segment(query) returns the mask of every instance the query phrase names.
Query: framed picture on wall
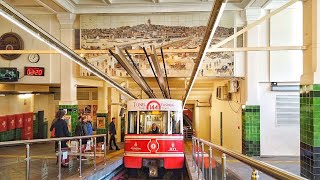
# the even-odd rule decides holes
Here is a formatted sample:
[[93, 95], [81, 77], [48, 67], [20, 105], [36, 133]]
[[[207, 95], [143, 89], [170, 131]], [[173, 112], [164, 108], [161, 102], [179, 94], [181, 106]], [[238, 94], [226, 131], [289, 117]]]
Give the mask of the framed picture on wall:
[[105, 125], [105, 119], [106, 121], [105, 117], [97, 117], [97, 128], [100, 129], [105, 129], [106, 128]]
[[91, 114], [91, 105], [86, 105], [84, 109], [86, 115], [87, 114]]

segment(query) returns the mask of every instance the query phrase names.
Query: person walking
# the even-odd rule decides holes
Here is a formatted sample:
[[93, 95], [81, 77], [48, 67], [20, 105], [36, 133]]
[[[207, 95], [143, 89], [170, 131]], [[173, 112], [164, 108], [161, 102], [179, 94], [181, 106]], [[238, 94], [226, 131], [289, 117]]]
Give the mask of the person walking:
[[113, 143], [113, 144], [116, 148], [116, 150], [120, 150], [118, 146], [116, 145], [116, 141], [115, 137], [116, 133], [115, 123], [114, 122], [116, 118], [114, 117], [113, 116], [112, 120], [109, 125], [109, 131], [110, 137], [109, 146], [109, 150], [113, 150], [112, 145], [112, 141]]

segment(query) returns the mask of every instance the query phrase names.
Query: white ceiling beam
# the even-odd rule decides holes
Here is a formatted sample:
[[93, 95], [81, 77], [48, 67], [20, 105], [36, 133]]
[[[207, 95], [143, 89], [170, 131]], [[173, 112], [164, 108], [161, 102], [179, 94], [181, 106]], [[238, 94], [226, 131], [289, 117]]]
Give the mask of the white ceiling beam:
[[246, 27], [229, 37], [212, 46], [213, 49], [220, 47], [225, 44], [242, 34], [248, 31], [256, 26], [261, 23], [275, 15], [287, 8], [298, 1], [300, 0], [292, 0], [287, 3], [279, 8], [266, 15], [254, 22], [250, 24]]
[[256, 0], [243, 0], [241, 3], [241, 7], [244, 9], [246, 9], [250, 7]]
[[54, 13], [57, 13], [66, 12], [64, 8], [61, 7], [57, 4], [51, 0], [33, 0], [50, 11]]
[[67, 11], [71, 13], [76, 13], [76, 9], [75, 5], [70, 1], [68, 0], [52, 0], [58, 4]]
[[[149, 13], [155, 13], [178, 12], [210, 12], [212, 7], [212, 2], [194, 3], [182, 3], [184, 4], [176, 3], [166, 3], [162, 2], [164, 3], [159, 3], [139, 4], [135, 4], [133, 9], [132, 5], [124, 4], [113, 4], [106, 6], [98, 6], [92, 5], [94, 6], [84, 5], [78, 5], [76, 9], [76, 13], [79, 14], [106, 13], [116, 13], [120, 14], [127, 13], [142, 13], [140, 12]], [[227, 3], [225, 10], [241, 10], [243, 9], [239, 6], [232, 3]], [[63, 0], [58, 0], [61, 1]]]
[[102, 0], [103, 3], [108, 4], [112, 4], [112, 0]]

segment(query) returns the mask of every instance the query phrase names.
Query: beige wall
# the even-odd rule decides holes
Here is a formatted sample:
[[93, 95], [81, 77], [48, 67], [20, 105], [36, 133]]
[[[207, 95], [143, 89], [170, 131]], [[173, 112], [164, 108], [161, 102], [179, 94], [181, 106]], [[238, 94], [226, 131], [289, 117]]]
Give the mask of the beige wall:
[[[20, 72], [20, 76], [19, 83], [39, 84], [44, 83], [60, 83], [60, 54], [40, 54], [40, 61], [37, 63], [30, 63], [28, 60], [28, 54], [22, 54], [19, 58], [9, 61], [4, 59], [0, 56], [0, 67], [16, 67]], [[19, 27], [13, 24], [4, 18], [0, 17], [0, 22], [1, 26], [0, 31], [0, 35], [5, 33], [12, 32], [17, 33], [22, 39], [24, 43], [24, 49], [31, 50], [46, 50], [51, 48], [44, 43], [34, 37]], [[60, 25], [55, 15], [27, 15], [30, 19], [42, 28], [60, 40]], [[24, 76], [24, 66], [28, 66], [45, 67], [45, 76], [40, 77]]]
[[1, 96], [0, 99], [0, 115], [8, 115], [24, 113], [29, 112], [33, 112], [34, 100], [33, 94], [30, 98], [28, 98], [24, 99], [20, 98], [16, 95], [7, 95], [5, 96]]
[[194, 125], [196, 132], [196, 136], [202, 139], [209, 140], [210, 140], [210, 107], [198, 107], [196, 106], [194, 111], [195, 117], [194, 121], [192, 122], [195, 122], [195, 127]]
[[[241, 116], [242, 110], [240, 102], [243, 98], [242, 96], [240, 99], [240, 92], [232, 94], [232, 101], [225, 101], [216, 99], [216, 88], [219, 86], [224, 86], [227, 82], [227, 80], [222, 81], [220, 80], [214, 83], [214, 90], [212, 94], [212, 98], [211, 121], [211, 141], [216, 144], [220, 145], [220, 112], [222, 112], [222, 142], [223, 146], [231, 150], [241, 153], [242, 149], [242, 121]], [[245, 91], [243, 87], [240, 82], [240, 91], [242, 95]]]

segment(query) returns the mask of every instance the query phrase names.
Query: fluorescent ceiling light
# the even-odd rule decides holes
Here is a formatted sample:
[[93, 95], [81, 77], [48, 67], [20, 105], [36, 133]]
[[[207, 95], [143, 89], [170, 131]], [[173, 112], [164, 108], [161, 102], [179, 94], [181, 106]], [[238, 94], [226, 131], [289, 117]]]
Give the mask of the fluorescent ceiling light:
[[18, 97], [22, 99], [25, 99], [33, 97], [32, 96], [32, 94], [19, 94]]
[[189, 96], [196, 79], [205, 57], [212, 40], [214, 34], [219, 23], [224, 10], [226, 5], [226, 1], [222, 0], [215, 0], [214, 4], [212, 8], [206, 31], [197, 58], [191, 77], [188, 88], [183, 101], [183, 107], [184, 107]]

